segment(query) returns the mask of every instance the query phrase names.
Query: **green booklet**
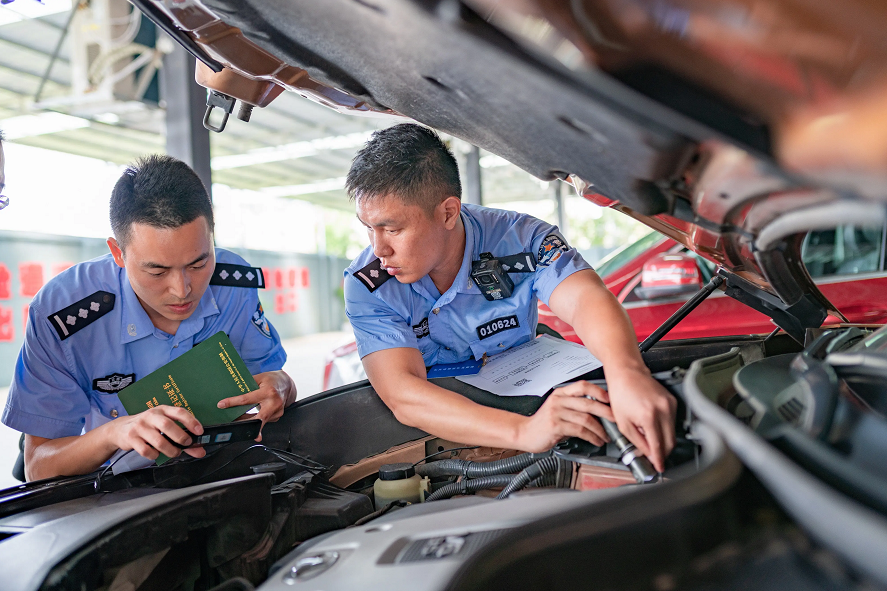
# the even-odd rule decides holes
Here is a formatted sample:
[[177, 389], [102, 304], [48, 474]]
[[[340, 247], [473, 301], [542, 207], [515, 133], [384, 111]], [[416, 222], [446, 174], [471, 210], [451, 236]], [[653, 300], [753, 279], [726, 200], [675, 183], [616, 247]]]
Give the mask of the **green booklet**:
[[[181, 356], [128, 386], [119, 392], [119, 399], [128, 413], [133, 415], [159, 405], [172, 405], [186, 408], [205, 426], [231, 422], [255, 406], [245, 405], [221, 409], [216, 406], [220, 400], [239, 395], [258, 389], [258, 385], [225, 333], [218, 332]], [[162, 455], [158, 460], [158, 465], [169, 459]]]

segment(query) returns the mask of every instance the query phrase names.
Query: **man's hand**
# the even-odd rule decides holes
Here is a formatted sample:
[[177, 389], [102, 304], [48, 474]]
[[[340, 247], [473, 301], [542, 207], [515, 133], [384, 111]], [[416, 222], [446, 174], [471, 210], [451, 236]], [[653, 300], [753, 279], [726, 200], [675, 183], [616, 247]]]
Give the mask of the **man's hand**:
[[[243, 405], [259, 405], [259, 412], [254, 416], [250, 415], [249, 418], [258, 418], [263, 421], [263, 425], [268, 422], [275, 422], [283, 415], [284, 409], [296, 400], [296, 387], [291, 378], [284, 371], [272, 371], [254, 375], [259, 388], [246, 394], [221, 400], [218, 404], [218, 408], [226, 408]], [[261, 435], [255, 441], [261, 441]]]
[[183, 407], [160, 405], [135, 415], [117, 418], [108, 424], [110, 442], [117, 448], [125, 451], [134, 450], [143, 457], [154, 460], [162, 453], [170, 458], [177, 457], [182, 451], [194, 457], [202, 457], [206, 454], [204, 448], [181, 449], [165, 438], [164, 434], [181, 445], [190, 445], [193, 440], [177, 422], [182, 424], [187, 430], [196, 435], [203, 434], [203, 427], [197, 419]]
[[590, 352], [602, 362], [607, 381], [610, 403], [619, 429], [653, 464], [658, 471], [664, 470], [664, 459], [674, 446], [674, 421], [676, 401], [659, 383], [653, 380], [638, 350], [637, 339], [625, 310], [593, 271], [587, 270], [574, 273], [561, 282], [551, 295], [549, 305], [558, 317], [571, 325]]
[[672, 450], [675, 442], [674, 425], [677, 402], [673, 396], [647, 373], [643, 371], [620, 371], [607, 374], [607, 385], [611, 394], [610, 401], [615, 421], [620, 431], [650, 460], [657, 471], [664, 472], [664, 460]]
[[25, 434], [25, 460], [26, 476], [29, 481], [60, 476], [69, 476], [89, 473], [98, 469], [119, 450], [134, 450], [145, 458], [156, 459], [161, 452], [169, 457], [178, 457], [182, 451], [194, 457], [202, 457], [206, 454], [203, 448], [181, 449], [167, 440], [164, 434], [182, 445], [190, 445], [191, 439], [179, 424], [192, 433], [199, 435], [203, 433], [203, 428], [194, 416], [184, 408], [161, 405], [137, 414], [117, 418], [84, 434], [53, 439]]
[[592, 415], [600, 416], [616, 422], [609, 406], [605, 404], [609, 399], [608, 392], [584, 380], [554, 390], [540, 408], [523, 424], [518, 437], [518, 447], [522, 450], [532, 452], [543, 452], [551, 448], [564, 438], [573, 436], [578, 437], [595, 445], [602, 446], [610, 440], [602, 426]]

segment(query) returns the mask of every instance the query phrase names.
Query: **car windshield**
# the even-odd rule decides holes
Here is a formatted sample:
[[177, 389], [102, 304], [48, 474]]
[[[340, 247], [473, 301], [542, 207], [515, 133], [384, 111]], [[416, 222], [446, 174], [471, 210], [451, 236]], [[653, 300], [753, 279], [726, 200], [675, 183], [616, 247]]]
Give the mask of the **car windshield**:
[[617, 249], [599, 261], [595, 268], [598, 275], [603, 278], [613, 273], [638, 256], [664, 238], [663, 234], [653, 231], [635, 242]]

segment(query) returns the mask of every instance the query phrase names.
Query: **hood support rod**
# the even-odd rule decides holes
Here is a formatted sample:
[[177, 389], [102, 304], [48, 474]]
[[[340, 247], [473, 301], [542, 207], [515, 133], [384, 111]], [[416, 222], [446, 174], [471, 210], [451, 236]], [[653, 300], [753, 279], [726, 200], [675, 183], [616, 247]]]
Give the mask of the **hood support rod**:
[[646, 352], [669, 332], [684, 318], [700, 304], [719, 287], [724, 283], [725, 279], [719, 275], [714, 275], [710, 281], [695, 294], [639, 345], [640, 353]]

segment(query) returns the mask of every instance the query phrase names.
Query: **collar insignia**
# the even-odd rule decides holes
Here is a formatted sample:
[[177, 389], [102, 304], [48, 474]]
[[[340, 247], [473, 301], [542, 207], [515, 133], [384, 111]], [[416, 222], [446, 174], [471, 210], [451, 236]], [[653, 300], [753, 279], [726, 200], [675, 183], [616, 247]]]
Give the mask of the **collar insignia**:
[[354, 276], [361, 280], [369, 290], [370, 292], [374, 292], [380, 286], [393, 277], [381, 267], [381, 261], [377, 258], [364, 267], [355, 272]]
[[91, 324], [114, 309], [116, 296], [110, 292], [102, 291], [97, 291], [87, 297], [82, 299], [75, 303], [52, 314], [47, 318], [56, 331], [60, 340], [64, 340]]
[[217, 285], [234, 287], [257, 288], [265, 288], [265, 279], [261, 268], [242, 265], [220, 263], [216, 263], [213, 275], [209, 285]]

